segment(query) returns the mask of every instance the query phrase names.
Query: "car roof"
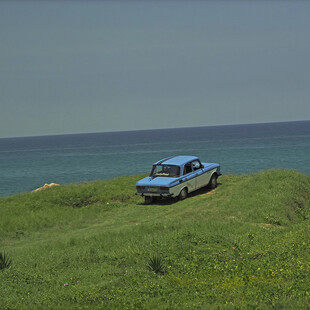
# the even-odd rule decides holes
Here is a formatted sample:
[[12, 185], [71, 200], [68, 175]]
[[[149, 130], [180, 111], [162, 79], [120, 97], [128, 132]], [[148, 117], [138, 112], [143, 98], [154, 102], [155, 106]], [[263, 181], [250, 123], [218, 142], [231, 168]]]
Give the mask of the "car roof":
[[191, 161], [198, 159], [198, 157], [194, 156], [175, 156], [171, 157], [165, 158], [153, 164], [156, 165], [162, 164], [169, 165], [174, 165], [181, 166]]

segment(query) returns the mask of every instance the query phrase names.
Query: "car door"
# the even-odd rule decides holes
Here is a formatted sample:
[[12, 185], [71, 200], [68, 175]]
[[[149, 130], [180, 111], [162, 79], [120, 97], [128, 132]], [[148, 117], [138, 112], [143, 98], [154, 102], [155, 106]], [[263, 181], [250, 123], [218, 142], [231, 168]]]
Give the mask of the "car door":
[[183, 183], [185, 183], [188, 189], [188, 192], [194, 191], [196, 188], [196, 175], [194, 171], [193, 170], [192, 164], [191, 162], [185, 165], [184, 164], [183, 179], [182, 177]]
[[196, 182], [195, 184], [195, 188], [198, 189], [208, 184], [209, 180], [209, 176], [203, 171], [202, 166], [199, 160], [195, 160], [192, 162], [192, 166], [194, 173]]

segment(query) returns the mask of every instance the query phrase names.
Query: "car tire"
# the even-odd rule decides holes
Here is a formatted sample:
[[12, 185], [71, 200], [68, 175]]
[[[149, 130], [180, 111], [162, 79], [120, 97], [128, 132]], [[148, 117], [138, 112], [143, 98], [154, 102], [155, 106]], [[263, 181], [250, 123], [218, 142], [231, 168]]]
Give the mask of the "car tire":
[[154, 199], [153, 198], [152, 196], [145, 196], [144, 204], [146, 204], [147, 205], [152, 203]]
[[188, 194], [188, 192], [187, 188], [183, 188], [180, 193], [179, 195], [179, 199], [182, 200], [186, 199]]
[[209, 187], [212, 189], [215, 189], [217, 186], [217, 175], [215, 174], [213, 174], [209, 183]]

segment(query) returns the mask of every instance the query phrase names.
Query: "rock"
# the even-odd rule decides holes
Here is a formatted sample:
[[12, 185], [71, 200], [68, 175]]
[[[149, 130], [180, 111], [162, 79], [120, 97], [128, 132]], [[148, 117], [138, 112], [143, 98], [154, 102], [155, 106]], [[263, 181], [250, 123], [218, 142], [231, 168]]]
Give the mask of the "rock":
[[34, 190], [31, 192], [35, 192], [48, 189], [49, 188], [54, 186], [58, 186], [60, 185], [55, 183], [51, 183], [49, 184], [45, 184], [45, 185]]

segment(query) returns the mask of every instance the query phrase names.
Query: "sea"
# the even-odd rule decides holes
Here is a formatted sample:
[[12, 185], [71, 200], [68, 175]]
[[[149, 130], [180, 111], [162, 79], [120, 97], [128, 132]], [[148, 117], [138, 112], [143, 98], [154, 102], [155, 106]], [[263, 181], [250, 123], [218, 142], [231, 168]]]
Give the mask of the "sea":
[[290, 122], [199, 127], [113, 132], [14, 138], [0, 138], [0, 197], [31, 191], [47, 183], [67, 184], [109, 179], [124, 175], [144, 174], [150, 172], [153, 163], [163, 158], [175, 155], [194, 155], [199, 157], [202, 162], [220, 163], [222, 174], [244, 175], [267, 169], [295, 169], [310, 176], [310, 121]]

